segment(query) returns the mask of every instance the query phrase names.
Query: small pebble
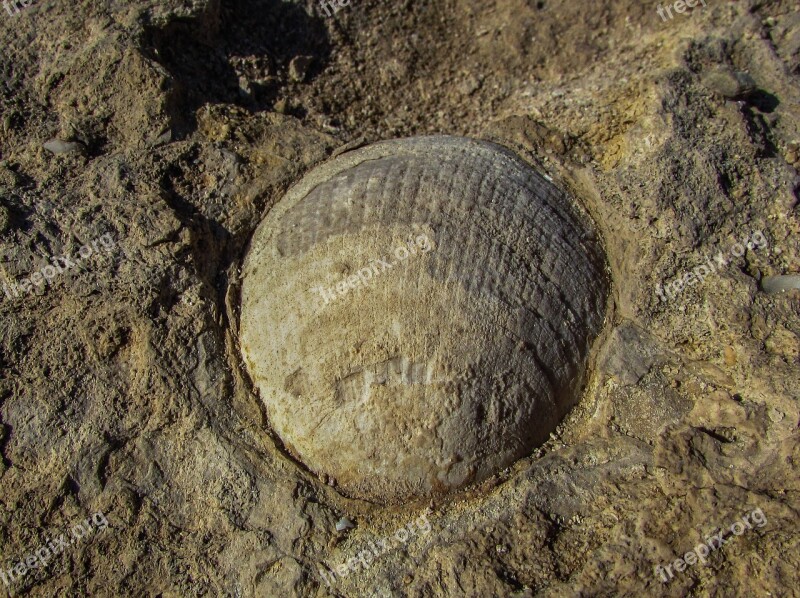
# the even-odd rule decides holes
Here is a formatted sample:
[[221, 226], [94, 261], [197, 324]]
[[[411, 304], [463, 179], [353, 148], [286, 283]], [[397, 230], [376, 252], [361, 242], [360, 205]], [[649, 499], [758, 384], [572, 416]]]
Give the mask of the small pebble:
[[355, 524], [352, 521], [345, 517], [342, 517], [336, 524], [336, 531], [341, 532], [345, 530], [355, 528]]
[[75, 152], [81, 152], [86, 148], [81, 142], [70, 142], [57, 139], [54, 138], [44, 143], [42, 147], [54, 154], [59, 154]]
[[298, 82], [304, 81], [307, 75], [310, 66], [313, 60], [313, 56], [297, 56], [290, 61], [289, 70], [289, 77], [291, 81]]
[[238, 81], [239, 93], [242, 98], [246, 100], [253, 100], [253, 89], [248, 78], [244, 76], [239, 76]]
[[281, 114], [287, 114], [289, 111], [289, 106], [287, 101], [284, 97], [275, 102], [274, 107], [275, 111]]
[[172, 139], [172, 131], [168, 126], [155, 140], [153, 143], [154, 146], [158, 146], [163, 145], [169, 143]]
[[756, 83], [750, 75], [744, 72], [736, 71], [726, 67], [722, 67], [710, 73], [703, 77], [703, 84], [712, 91], [725, 98], [731, 100], [741, 99], [746, 97], [756, 90]]

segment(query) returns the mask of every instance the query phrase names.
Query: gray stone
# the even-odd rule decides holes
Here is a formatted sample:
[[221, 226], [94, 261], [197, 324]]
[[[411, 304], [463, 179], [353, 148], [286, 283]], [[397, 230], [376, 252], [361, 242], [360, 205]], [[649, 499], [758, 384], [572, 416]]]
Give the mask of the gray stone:
[[624, 385], [635, 385], [644, 375], [648, 373], [653, 365], [659, 358], [660, 349], [658, 341], [631, 322], [624, 322], [613, 331], [601, 351], [598, 362], [599, 369], [615, 378]]
[[44, 143], [43, 148], [56, 155], [60, 154], [76, 152], [82, 152], [85, 150], [85, 146], [79, 142], [70, 142], [54, 138]]
[[711, 72], [704, 76], [703, 81], [704, 85], [712, 91], [727, 99], [743, 99], [752, 93], [756, 88], [756, 84], [752, 77], [748, 74], [740, 71], [735, 71], [726, 67], [721, 67]]

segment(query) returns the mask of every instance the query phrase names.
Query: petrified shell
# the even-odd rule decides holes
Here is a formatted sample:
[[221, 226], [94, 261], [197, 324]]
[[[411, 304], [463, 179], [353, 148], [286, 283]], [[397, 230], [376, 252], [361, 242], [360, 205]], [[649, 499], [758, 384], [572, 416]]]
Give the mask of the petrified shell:
[[608, 289], [603, 252], [587, 221], [578, 216], [567, 197], [508, 150], [492, 143], [453, 137], [420, 137], [378, 143], [337, 157], [306, 175], [268, 214], [255, 233], [244, 266], [241, 321], [241, 347], [247, 368], [266, 405], [270, 422], [287, 449], [318, 475], [331, 477], [347, 495], [388, 503], [455, 489], [491, 476], [542, 444], [577, 399], [589, 346], [603, 323]]

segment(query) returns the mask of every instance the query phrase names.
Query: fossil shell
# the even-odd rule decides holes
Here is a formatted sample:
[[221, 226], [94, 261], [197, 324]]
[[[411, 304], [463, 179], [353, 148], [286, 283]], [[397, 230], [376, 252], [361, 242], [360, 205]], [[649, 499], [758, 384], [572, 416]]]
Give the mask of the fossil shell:
[[383, 142], [341, 155], [310, 172], [270, 211], [253, 236], [244, 267], [240, 335], [244, 362], [266, 406], [268, 419], [288, 450], [319, 476], [331, 477], [345, 494], [386, 504], [455, 489], [487, 478], [527, 454], [546, 439], [578, 397], [589, 346], [603, 324], [608, 287], [604, 256], [596, 235], [563, 193], [505, 148], [491, 143], [456, 137], [421, 137]]

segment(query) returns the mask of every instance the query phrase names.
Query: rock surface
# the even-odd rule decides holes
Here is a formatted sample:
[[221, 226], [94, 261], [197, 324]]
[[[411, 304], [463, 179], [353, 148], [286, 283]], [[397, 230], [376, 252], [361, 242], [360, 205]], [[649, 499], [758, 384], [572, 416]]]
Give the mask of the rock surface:
[[[800, 272], [798, 201], [800, 154], [800, 19], [795, 0], [713, 0], [664, 22], [653, 3], [638, 0], [354, 3], [324, 19], [316, 2], [184, 0], [113, 2], [51, 0], [0, 18], [0, 285], [0, 568], [5, 573], [22, 561], [8, 591], [34, 596], [340, 596], [789, 595], [800, 585], [798, 555], [800, 317], [796, 291], [766, 294], [761, 279]], [[613, 315], [591, 364], [585, 393], [554, 436], [532, 455], [480, 485], [443, 499], [388, 508], [345, 497], [294, 462], [268, 427], [268, 414], [242, 374], [238, 348], [240, 270], [246, 245], [258, 224], [290, 186], [341, 147], [406, 136], [443, 133], [494, 140], [508, 147], [585, 205], [605, 241], [612, 281]], [[108, 520], [41, 566], [22, 573], [25, 557], [98, 512]], [[725, 540], [702, 562], [675, 569], [676, 559], [759, 508], [767, 520]], [[82, 247], [109, 233], [115, 246], [53, 276], [23, 290], [18, 286], [62, 256], [74, 260]], [[706, 75], [721, 68], [751, 76], [756, 88], [741, 99], [727, 99], [705, 86]], [[714, 272], [662, 299], [657, 292], [719, 256]], [[410, 525], [417, 532], [361, 565], [356, 556]], [[54, 157], [40, 146], [51, 138], [81, 140], [87, 150]], [[295, 56], [315, 57], [304, 82], [290, 80], [289, 65]], [[768, 242], [735, 256], [731, 249], [759, 230]], [[358, 524], [345, 535], [335, 531], [342, 516]], [[654, 568], [673, 564], [666, 582]], [[606, 346], [641, 346], [642, 354]], [[424, 515], [431, 527], [413, 525]]]

